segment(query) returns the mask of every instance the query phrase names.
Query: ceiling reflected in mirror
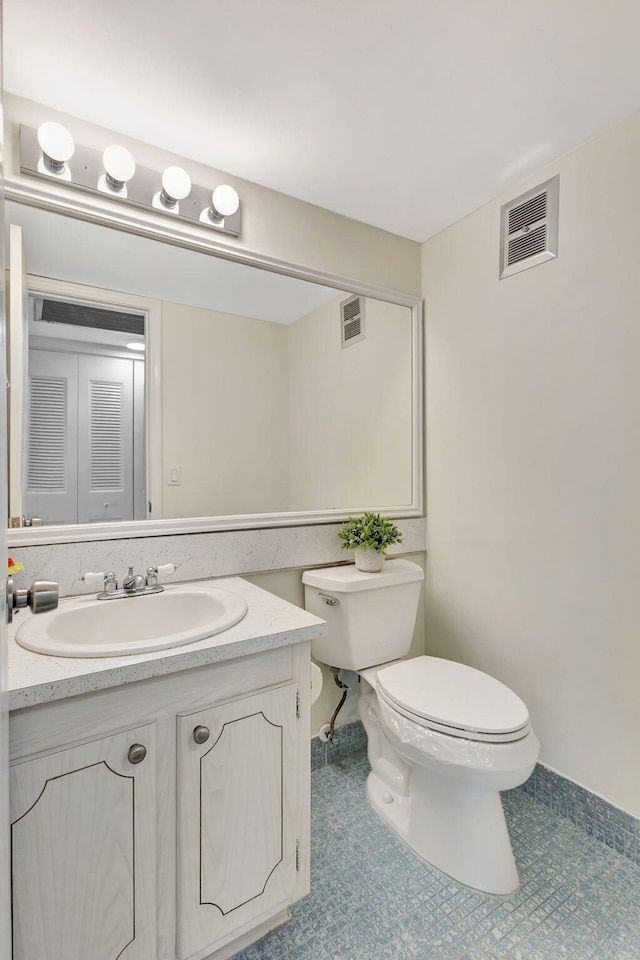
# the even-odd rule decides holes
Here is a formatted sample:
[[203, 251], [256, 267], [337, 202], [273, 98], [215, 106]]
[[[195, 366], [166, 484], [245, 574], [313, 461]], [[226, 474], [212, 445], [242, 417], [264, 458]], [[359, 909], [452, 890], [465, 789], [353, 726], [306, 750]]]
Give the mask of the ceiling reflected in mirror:
[[28, 273], [206, 309], [214, 308], [219, 311], [276, 323], [290, 323], [336, 296], [336, 290], [321, 285], [201, 253], [10, 201], [5, 204], [5, 224], [15, 223], [23, 226]]

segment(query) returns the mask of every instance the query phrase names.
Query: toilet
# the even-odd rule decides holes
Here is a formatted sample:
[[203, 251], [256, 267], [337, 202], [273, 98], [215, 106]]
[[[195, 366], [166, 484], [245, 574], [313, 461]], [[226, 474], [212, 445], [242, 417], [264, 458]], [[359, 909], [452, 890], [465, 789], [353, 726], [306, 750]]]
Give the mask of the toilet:
[[360, 674], [358, 711], [368, 737], [368, 756], [371, 768], [367, 781], [367, 797], [377, 814], [423, 859], [467, 886], [489, 893], [507, 895], [518, 889], [519, 881], [499, 792], [517, 787], [531, 775], [539, 755], [539, 744], [532, 730], [526, 706], [505, 684], [475, 669], [449, 660], [427, 656], [404, 659], [411, 645], [423, 575], [421, 567], [404, 559], [387, 560], [381, 573], [367, 573], [346, 565], [304, 571], [305, 608], [328, 622], [328, 636], [312, 641], [312, 656], [319, 662]]

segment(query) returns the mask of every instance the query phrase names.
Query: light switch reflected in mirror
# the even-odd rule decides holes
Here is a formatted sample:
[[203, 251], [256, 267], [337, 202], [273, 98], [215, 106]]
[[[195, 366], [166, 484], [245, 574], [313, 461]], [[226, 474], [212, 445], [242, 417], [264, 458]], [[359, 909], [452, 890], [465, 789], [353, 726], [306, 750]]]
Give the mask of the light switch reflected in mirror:
[[[309, 513], [315, 511], [409, 508], [415, 498], [413, 443], [416, 412], [414, 324], [410, 307], [363, 296], [360, 304], [367, 329], [344, 343], [344, 304], [353, 299], [349, 292], [236, 263], [11, 202], [6, 204], [6, 224], [21, 224], [31, 313], [23, 349], [30, 387], [24, 391], [25, 444], [21, 496], [46, 524], [85, 523], [124, 520]], [[51, 457], [52, 433], [42, 436], [43, 410], [58, 424], [57, 456]], [[76, 491], [64, 517], [59, 508], [63, 497], [46, 485], [54, 473], [52, 486]], [[48, 464], [39, 474], [33, 468], [49, 449]], [[49, 510], [35, 493], [58, 505]], [[148, 352], [133, 352], [146, 341]]]

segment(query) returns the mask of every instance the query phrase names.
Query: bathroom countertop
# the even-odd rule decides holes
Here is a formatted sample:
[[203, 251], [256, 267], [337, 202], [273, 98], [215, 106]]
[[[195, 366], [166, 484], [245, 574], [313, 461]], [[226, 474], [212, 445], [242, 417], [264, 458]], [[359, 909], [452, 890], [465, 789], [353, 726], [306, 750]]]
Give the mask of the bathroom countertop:
[[326, 635], [327, 627], [324, 621], [300, 608], [238, 577], [208, 581], [213, 585], [241, 595], [247, 601], [248, 611], [241, 621], [224, 631], [208, 638], [178, 647], [149, 653], [114, 657], [90, 658], [55, 657], [34, 653], [21, 647], [14, 638], [21, 622], [33, 615], [28, 611], [20, 611], [8, 629], [8, 687], [9, 709], [15, 710], [111, 687], [194, 668], [219, 661], [227, 660], [309, 640]]

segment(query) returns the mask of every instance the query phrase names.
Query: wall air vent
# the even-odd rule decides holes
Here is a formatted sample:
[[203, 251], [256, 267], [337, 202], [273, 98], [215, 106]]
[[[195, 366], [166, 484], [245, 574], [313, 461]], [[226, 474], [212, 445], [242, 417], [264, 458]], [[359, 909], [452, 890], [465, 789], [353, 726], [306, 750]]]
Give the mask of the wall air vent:
[[122, 332], [133, 335], [144, 335], [144, 315], [124, 312], [77, 302], [78, 303], [62, 300], [53, 300], [35, 295], [34, 300], [34, 318], [35, 322], [56, 323]]
[[501, 215], [500, 279], [504, 278], [550, 259], [557, 257], [558, 239], [559, 175], [549, 180], [502, 206]]
[[342, 347], [344, 348], [366, 338], [365, 325], [365, 299], [360, 296], [353, 296], [341, 302], [340, 306], [341, 324], [341, 333]]

